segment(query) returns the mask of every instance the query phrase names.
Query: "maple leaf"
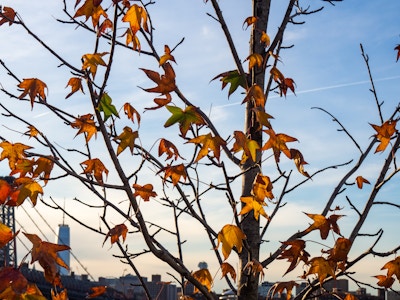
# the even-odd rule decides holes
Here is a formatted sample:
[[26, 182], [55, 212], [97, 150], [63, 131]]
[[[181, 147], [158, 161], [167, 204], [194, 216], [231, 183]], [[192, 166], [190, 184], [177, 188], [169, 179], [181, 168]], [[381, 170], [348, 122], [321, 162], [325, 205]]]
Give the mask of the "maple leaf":
[[246, 162], [248, 158], [251, 158], [254, 163], [256, 161], [256, 157], [257, 151], [260, 147], [256, 141], [247, 138], [245, 134], [243, 132], [239, 131], [234, 131], [234, 134], [235, 142], [231, 150], [232, 152], [236, 153], [243, 150], [243, 152], [241, 162], [242, 164]]
[[6, 225], [0, 222], [0, 248], [2, 248], [12, 240], [14, 239], [19, 232], [18, 230], [15, 234], [14, 234], [12, 230]]
[[298, 140], [295, 138], [282, 133], [276, 134], [274, 130], [272, 129], [268, 129], [266, 130], [262, 130], [269, 135], [269, 139], [264, 145], [261, 149], [262, 150], [267, 150], [271, 148], [273, 151], [276, 162], [280, 162], [280, 153], [282, 152], [290, 159], [292, 158], [291, 155], [290, 151], [286, 145], [287, 142], [293, 142]]
[[284, 76], [276, 67], [272, 67], [270, 71], [271, 76], [272, 76], [274, 81], [280, 83], [284, 82], [285, 77]]
[[392, 275], [395, 275], [400, 283], [400, 256], [399, 256], [395, 258], [395, 259], [388, 262], [380, 269], [382, 270], [387, 269], [387, 277], [392, 277]]
[[269, 47], [270, 45], [270, 38], [268, 34], [264, 31], [262, 31], [262, 36], [261, 34], [260, 42], [264, 44], [264, 47]]
[[117, 155], [118, 155], [128, 147], [130, 148], [132, 155], [134, 149], [135, 143], [135, 139], [138, 138], [138, 131], [133, 131], [130, 127], [126, 126], [125, 126], [122, 133], [113, 140], [120, 140], [117, 150]]
[[[82, 66], [82, 70], [86, 70], [89, 69], [89, 71], [92, 75], [94, 79], [97, 71], [97, 68], [99, 65], [104, 66], [108, 66], [105, 62], [102, 57], [107, 54], [109, 53], [107, 52], [102, 52], [104, 53], [84, 54], [82, 57], [83, 62]], [[90, 1], [92, 0], [88, 0], [86, 1]]]
[[94, 117], [91, 113], [84, 115], [79, 117], [75, 119], [75, 121], [71, 123], [71, 126], [76, 129], [79, 128], [79, 130], [75, 136], [80, 135], [78, 134], [84, 133], [86, 142], [87, 144], [94, 134], [96, 138], [97, 136], [97, 128], [95, 124]]
[[309, 226], [305, 231], [305, 233], [308, 233], [314, 230], [320, 230], [320, 235], [322, 239], [326, 239], [329, 233], [330, 229], [339, 234], [340, 234], [340, 232], [336, 222], [337, 220], [338, 219], [342, 217], [342, 215], [332, 215], [328, 218], [322, 215], [318, 214], [313, 214], [305, 213], [307, 216], [314, 220], [314, 223]]
[[153, 100], [157, 105], [157, 106], [146, 108], [144, 109], [147, 110], [155, 110], [167, 105], [172, 101], [172, 98], [170, 94], [168, 92], [166, 95], [165, 93], [165, 98], [162, 98], [158, 97]]
[[8, 160], [10, 169], [13, 170], [16, 168], [16, 163], [17, 165], [18, 160], [22, 159], [26, 157], [26, 155], [25, 151], [29, 149], [32, 149], [32, 147], [25, 145], [21, 143], [9, 143], [8, 141], [4, 141], [0, 143], [0, 147], [4, 149], [3, 150], [0, 157], [0, 161], [7, 158]]
[[[39, 183], [32, 179], [30, 178], [24, 177], [22, 178], [17, 178], [15, 181], [16, 186], [17, 184], [18, 189], [18, 193], [15, 205], [19, 206], [23, 203], [25, 199], [29, 197], [29, 198], [34, 206], [35, 206], [37, 202], [37, 198], [39, 194], [43, 194], [43, 190]], [[9, 205], [11, 205], [11, 201]]]
[[113, 30], [113, 23], [110, 19], [106, 18], [101, 24], [98, 29], [97, 36], [99, 37], [109, 29], [108, 33], [109, 32]]
[[378, 279], [377, 285], [383, 287], [387, 288], [388, 290], [392, 286], [395, 280], [393, 277], [389, 277], [384, 275], [375, 275], [374, 277]]
[[223, 90], [229, 82], [230, 86], [228, 93], [228, 98], [229, 98], [231, 94], [235, 92], [239, 86], [245, 88], [247, 87], [247, 83], [244, 76], [241, 76], [237, 70], [232, 70], [234, 71], [230, 71], [222, 73], [214, 77], [211, 81], [215, 80], [215, 79], [219, 78], [222, 83], [222, 90]]
[[393, 49], [397, 51], [397, 55], [396, 62], [399, 60], [400, 56], [400, 44], [398, 45]]
[[[206, 287], [207, 287], [208, 291], [211, 291], [211, 287], [213, 282], [213, 279], [208, 269], [201, 269], [192, 273], [192, 276], [203, 285]], [[195, 293], [199, 292], [197, 288], [195, 286], [194, 293]]]
[[351, 248], [352, 244], [352, 243], [349, 239], [341, 237], [340, 237], [336, 240], [334, 248], [328, 251], [329, 255], [328, 260], [335, 262], [341, 262], [339, 261], [346, 262], [347, 260], [347, 256]]
[[321, 287], [323, 282], [329, 275], [332, 276], [334, 280], [335, 278], [334, 267], [332, 262], [329, 261], [322, 257], [315, 257], [310, 260], [310, 267], [308, 271], [304, 276], [304, 277], [308, 276], [312, 274], [317, 274]]
[[57, 255], [57, 251], [58, 252], [66, 250], [70, 250], [70, 247], [66, 245], [60, 245], [47, 242], [40, 239], [37, 235], [33, 234], [29, 234], [24, 232], [24, 234], [30, 241], [33, 245], [31, 252], [31, 264], [37, 260], [44, 270], [45, 279], [52, 284], [57, 274], [57, 265], [69, 270], [69, 266]]
[[169, 63], [165, 63], [163, 67], [164, 69], [164, 75], [161, 75], [157, 72], [150, 70], [141, 68], [142, 71], [145, 72], [146, 76], [150, 79], [158, 85], [156, 87], [144, 89], [145, 91], [153, 93], [159, 93], [163, 95], [165, 95], [175, 90], [176, 89], [175, 78], [175, 73], [172, 67]]
[[306, 265], [308, 262], [308, 258], [310, 255], [305, 249], [306, 245], [306, 241], [302, 240], [297, 239], [297, 240], [282, 242], [283, 245], [285, 245], [285, 248], [289, 246], [289, 248], [284, 250], [277, 258], [278, 259], [287, 259], [287, 261], [291, 263], [289, 267], [286, 271], [284, 275], [285, 275], [291, 271], [297, 266], [300, 261], [303, 261]]
[[288, 281], [286, 282], [278, 282], [273, 285], [268, 293], [269, 295], [271, 292], [271, 300], [275, 294], [278, 293], [280, 298], [286, 288], [286, 298], [287, 300], [291, 299], [291, 295], [292, 293], [293, 287], [298, 286], [300, 285], [294, 281]]
[[125, 103], [123, 107], [124, 111], [124, 112], [130, 120], [134, 123], [135, 117], [135, 115], [138, 123], [138, 128], [140, 125], [141, 117], [140, 115], [134, 107], [130, 104], [129, 103]]
[[370, 124], [377, 132], [376, 137], [380, 142], [380, 143], [376, 149], [375, 152], [383, 152], [386, 148], [388, 145], [393, 134], [397, 132], [396, 128], [397, 121], [389, 120], [385, 122], [380, 126], [372, 124]]
[[219, 246], [221, 242], [222, 246], [222, 253], [224, 257], [225, 261], [229, 256], [233, 247], [236, 247], [238, 253], [241, 253], [243, 245], [243, 240], [246, 239], [246, 235], [243, 232], [239, 227], [235, 225], [227, 224], [228, 225], [224, 225], [220, 232], [218, 234], [218, 242], [216, 248], [216, 250]]
[[85, 298], [90, 299], [95, 298], [104, 294], [107, 290], [107, 286], [95, 286], [90, 288], [91, 290], [91, 294], [90, 294]]
[[57, 293], [52, 289], [51, 288], [51, 292], [52, 300], [67, 300], [69, 299], [67, 294], [67, 290], [65, 289], [64, 289]]
[[243, 24], [243, 28], [245, 24], [247, 25], [246, 29], [251, 25], [256, 23], [258, 19], [258, 18], [254, 16], [249, 16], [251, 17], [247, 17], [244, 22]]
[[29, 95], [32, 109], [33, 107], [36, 96], [41, 101], [46, 102], [46, 98], [45, 89], [47, 89], [47, 85], [42, 81], [40, 79], [34, 78], [28, 78], [26, 79], [22, 79], [24, 80], [20, 83], [18, 85], [19, 88], [23, 89], [23, 90], [22, 94], [17, 98], [21, 99], [23, 98], [27, 95]]
[[149, 32], [148, 26], [147, 23], [148, 18], [146, 10], [142, 7], [136, 4], [134, 4], [127, 11], [122, 19], [123, 22], [129, 22], [132, 33], [135, 36], [137, 32], [141, 29], [142, 29], [147, 32]]
[[246, 96], [242, 102], [242, 104], [249, 101], [253, 101], [255, 107], [259, 107], [263, 108], [265, 106], [266, 98], [264, 92], [261, 87], [257, 84], [253, 84], [247, 91], [247, 92]]
[[[13, 267], [9, 266], [1, 267], [0, 274], [0, 295], [1, 299], [21, 299], [16, 295], [20, 295], [26, 292], [28, 286], [28, 282], [24, 275], [17, 269]], [[6, 293], [16, 297], [6, 297]]]
[[243, 269], [245, 270], [243, 271], [249, 270], [250, 274], [251, 273], [255, 278], [259, 272], [261, 275], [261, 279], [262, 281], [264, 276], [263, 267], [260, 262], [259, 262], [255, 259], [250, 260], [252, 261], [247, 262], [247, 263]]
[[[0, 204], [4, 204], [8, 199], [12, 189], [11, 186], [6, 180], [0, 179]], [[0, 247], [1, 249], [2, 247], [2, 246]]]
[[92, 20], [93, 28], [95, 28], [98, 26], [100, 17], [103, 16], [104, 18], [108, 18], [107, 14], [100, 5], [95, 5], [95, 4], [93, 0], [86, 0], [84, 4], [78, 9], [73, 17], [74, 18], [80, 17], [81, 16], [85, 16], [86, 20], [84, 21], [87, 21], [91, 16]]
[[164, 176], [163, 181], [164, 183], [166, 179], [170, 177], [174, 186], [178, 184], [181, 177], [183, 177], [184, 180], [186, 180], [187, 176], [186, 170], [183, 164], [182, 164], [174, 166], [168, 165], [160, 170], [157, 174], [161, 172], [164, 172]]
[[272, 192], [273, 187], [269, 177], [261, 174], [262, 173], [258, 173], [254, 180], [252, 189], [251, 193], [255, 198], [255, 200], [261, 203], [263, 202], [265, 198], [271, 199], [275, 198]]
[[80, 90], [83, 94], [84, 93], [82, 83], [82, 78], [78, 77], [71, 77], [68, 82], [66, 86], [66, 87], [70, 86], [71, 88], [71, 92], [65, 97], [66, 99], [68, 98], [76, 92]]
[[222, 274], [221, 279], [229, 274], [230, 274], [233, 281], [236, 281], [236, 272], [232, 265], [226, 262], [223, 262], [221, 265], [221, 270]]
[[169, 47], [166, 44], [164, 47], [164, 55], [161, 56], [159, 62], [159, 66], [163, 65], [164, 64], [168, 61], [172, 61], [175, 62], [174, 56], [171, 55], [171, 51]]
[[179, 124], [179, 128], [181, 133], [184, 138], [187, 132], [190, 128], [192, 124], [201, 125], [205, 124], [204, 120], [198, 112], [196, 107], [192, 106], [187, 106], [183, 111], [181, 108], [174, 106], [165, 106], [173, 115], [165, 122], [164, 127], [169, 127], [177, 123]]
[[164, 152], [167, 156], [166, 160], [171, 159], [174, 155], [174, 159], [177, 160], [179, 156], [180, 157], [181, 157], [177, 148], [173, 143], [163, 138], [160, 141], [158, 151], [158, 155], [161, 156]]
[[133, 196], [139, 196], [145, 201], [149, 201], [150, 199], [150, 197], [156, 197], [157, 195], [158, 194], [154, 191], [153, 190], [153, 185], [151, 184], [146, 184], [143, 186], [142, 186], [138, 184], [133, 184], [133, 188], [135, 189], [135, 194], [134, 192]]
[[255, 68], [253, 67], [255, 66], [261, 68], [263, 64], [263, 58], [260, 54], [256, 53], [254, 53], [250, 55], [244, 60], [247, 61], [248, 59], [249, 63], [249, 69]]
[[252, 209], [253, 211], [254, 217], [257, 221], [259, 218], [260, 213], [263, 216], [268, 220], [269, 218], [263, 207], [267, 205], [263, 202], [257, 201], [254, 196], [248, 196], [246, 197], [241, 197], [240, 199], [245, 205], [241, 210], [239, 214], [239, 215], [243, 215], [249, 213]]
[[347, 293], [344, 299], [345, 300], [358, 300], [358, 299], [355, 295], [348, 293]]
[[254, 108], [252, 109], [256, 116], [256, 119], [257, 121], [260, 125], [259, 129], [261, 129], [263, 125], [264, 126], [270, 129], [272, 128], [271, 123], [270, 125], [269, 119], [273, 118], [274, 117], [270, 115], [264, 111], [263, 110], [262, 108]]
[[[5, 7], [7, 6], [3, 7], [1, 14], [0, 22], [0, 26], [8, 22], [10, 27], [14, 22], [14, 21], [16, 14], [14, 10], [10, 7]], [[0, 8], [1, 10], [1, 6]]]
[[295, 164], [298, 171], [303, 175], [309, 178], [310, 178], [310, 176], [304, 169], [304, 165], [307, 164], [308, 164], [304, 159], [302, 154], [299, 150], [295, 149], [290, 149], [290, 154]]
[[34, 137], [35, 137], [40, 133], [37, 129], [37, 128], [32, 125], [29, 125], [28, 128], [29, 130], [23, 134], [30, 136], [29, 137], [29, 138]]
[[99, 102], [97, 109], [102, 112], [103, 112], [104, 116], [104, 122], [106, 122], [108, 118], [112, 116], [113, 115], [119, 118], [119, 115], [117, 110], [113, 104], [112, 105], [112, 100], [110, 96], [106, 93], [103, 93], [103, 94]]
[[28, 174], [33, 174], [33, 170], [36, 164], [36, 162], [34, 158], [30, 159], [32, 160], [26, 159], [19, 159], [16, 164], [14, 169], [10, 172], [10, 176], [20, 173], [19, 177], [25, 177], [27, 173]]
[[357, 176], [355, 182], [356, 180], [357, 185], [359, 189], [362, 189], [364, 183], [369, 184], [371, 183], [366, 179], [361, 176]]
[[127, 29], [123, 35], [122, 36], [126, 35], [126, 42], [125, 42], [128, 47], [132, 42], [132, 49], [134, 50], [138, 50], [140, 53], [141, 47], [141, 45], [139, 40], [137, 36], [135, 35], [133, 35], [131, 28], [127, 28]]
[[195, 160], [195, 162], [197, 162], [204, 157], [208, 155], [210, 151], [213, 151], [215, 159], [216, 158], [219, 162], [220, 158], [220, 147], [226, 145], [226, 142], [219, 136], [217, 136], [213, 137], [210, 132], [206, 135], [201, 135], [186, 142], [189, 143], [201, 144], [203, 146], [202, 147], [197, 156]]
[[89, 174], [94, 176], [96, 180], [99, 184], [103, 185], [103, 180], [102, 176], [104, 172], [107, 176], [109, 172], [108, 170], [101, 161], [97, 158], [94, 159], [90, 159], [85, 161], [80, 164], [85, 165], [86, 165], [86, 167], [83, 172], [83, 174]]
[[111, 229], [109, 231], [107, 234], [103, 243], [103, 247], [107, 239], [110, 237], [111, 241], [111, 245], [112, 245], [119, 240], [120, 237], [122, 237], [123, 242], [125, 242], [127, 233], [128, 233], [128, 229], [126, 225], [124, 224], [121, 224], [117, 225]]
[[52, 170], [54, 165], [54, 161], [51, 159], [44, 157], [39, 157], [36, 161], [35, 163], [36, 167], [33, 173], [33, 177], [37, 177], [41, 175], [43, 172], [43, 176], [40, 178], [43, 179], [46, 185], [50, 177], [50, 174]]

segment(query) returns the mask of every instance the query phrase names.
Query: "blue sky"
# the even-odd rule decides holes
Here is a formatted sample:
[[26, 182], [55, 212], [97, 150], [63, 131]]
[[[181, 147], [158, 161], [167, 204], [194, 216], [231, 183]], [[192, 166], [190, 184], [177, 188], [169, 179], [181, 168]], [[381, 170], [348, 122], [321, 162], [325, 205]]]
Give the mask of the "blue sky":
[[[362, 147], [366, 146], [374, 132], [368, 123], [379, 124], [379, 119], [370, 87], [366, 68], [360, 53], [360, 42], [368, 55], [379, 98], [384, 102], [384, 117], [388, 117], [399, 101], [400, 65], [395, 63], [396, 55], [394, 48], [400, 41], [400, 22], [398, 16], [400, 2], [391, 0], [347, 0], [334, 6], [318, 1], [308, 1], [312, 7], [326, 6], [321, 13], [300, 18], [307, 22], [301, 26], [291, 26], [285, 35], [287, 46], [295, 43], [295, 47], [281, 52], [282, 63], [277, 66], [283, 74], [295, 80], [297, 97], [289, 94], [287, 98], [272, 97], [268, 100], [267, 111], [274, 116], [273, 125], [276, 131], [296, 137], [300, 142], [297, 146], [309, 164], [306, 169], [310, 172], [331, 164], [342, 163], [354, 157], [358, 152], [326, 114], [310, 107], [322, 107], [338, 117], [360, 143]], [[175, 50], [177, 82], [179, 87], [192, 102], [209, 112], [222, 134], [228, 134], [234, 130], [242, 130], [243, 108], [240, 104], [244, 96], [236, 92], [227, 100], [227, 91], [222, 91], [219, 81], [209, 81], [218, 74], [234, 68], [225, 40], [218, 24], [206, 14], [213, 13], [210, 5], [200, 1], [171, 0], [158, 2], [150, 7], [155, 34], [155, 43], [161, 54], [164, 44], [174, 47], [184, 36], [186, 41]], [[0, 29], [0, 58], [22, 78], [39, 77], [49, 85], [48, 102], [81, 114], [87, 108], [84, 95], [64, 99], [67, 92], [64, 88], [69, 77], [65, 69], [57, 68], [58, 62], [52, 58], [32, 39], [24, 35], [23, 30], [15, 26], [2, 25]], [[61, 1], [44, 0], [27, 4], [22, 0], [2, 1], [0, 5], [13, 7], [30, 27], [52, 47], [79, 67], [81, 54], [92, 52], [94, 40], [81, 31], [56, 22], [55, 18], [63, 18]], [[307, 184], [299, 193], [289, 194], [282, 215], [276, 219], [276, 230], [272, 230], [268, 238], [272, 242], [263, 248], [264, 257], [281, 240], [296, 230], [307, 228], [309, 220], [301, 211], [318, 213], [345, 169], [325, 173]], [[151, 87], [152, 83], [137, 68], [159, 69], [156, 62], [123, 50], [118, 50], [116, 71], [112, 75], [108, 89], [109, 95], [123, 103], [129, 100], [140, 111], [152, 105], [152, 97], [136, 87]], [[73, 251], [93, 276], [121, 276], [126, 267], [111, 256], [118, 251], [107, 246], [101, 247], [103, 238], [82, 229], [67, 218], [72, 233], [71, 242]], [[99, 226], [99, 212], [87, 211], [71, 199], [91, 199], [90, 192], [80, 190], [76, 182], [67, 180], [60, 184], [49, 184], [45, 191], [45, 200], [50, 196], [62, 203], [76, 215], [94, 226]], [[12, 102], [2, 94], [0, 100], [10, 102], [13, 107], [22, 111], [24, 117], [35, 122], [57, 143], [70, 146], [82, 141], [82, 136], [74, 139], [75, 132], [58, 126], [55, 119], [46, 110], [36, 107], [32, 110], [24, 104]], [[231, 1], [221, 0], [220, 4], [242, 60], [247, 57], [249, 32], [242, 29], [243, 20], [252, 13], [246, 2], [237, 2], [233, 8]], [[186, 233], [196, 240], [186, 250], [190, 268], [195, 270], [200, 260], [207, 261], [213, 275], [218, 269], [202, 229], [185, 219], [183, 227], [191, 230]], [[398, 235], [392, 227], [398, 219], [398, 212], [378, 208], [367, 227], [372, 231], [386, 224], [385, 235], [380, 249], [399, 244]], [[162, 128], [166, 116], [164, 112], [142, 114], [141, 136], [147, 136], [148, 140], [142, 139], [144, 145], [151, 146], [158, 135], [170, 135], [171, 131]], [[357, 268], [361, 279], [373, 283], [372, 275], [381, 274], [380, 268], [386, 260], [370, 259]], [[206, 208], [210, 215], [210, 221], [217, 227], [231, 222], [231, 215], [226, 220], [219, 217], [225, 212], [217, 198], [211, 198]], [[0, 117], [1, 135], [16, 143], [22, 136], [11, 129], [21, 132], [26, 130], [18, 124], [10, 124], [8, 119]], [[160, 272], [167, 281], [166, 268], [153, 260], [147, 258], [140, 261], [144, 276]], [[37, 208], [54, 229], [62, 220], [62, 214], [48, 209], [40, 202]], [[288, 265], [280, 263], [265, 269], [265, 279], [271, 281], [280, 280]], [[344, 207], [343, 232], [347, 232], [346, 225], [353, 222], [354, 213], [341, 197], [337, 203]], [[32, 233], [37, 231], [22, 209], [17, 209], [17, 218], [25, 230]], [[54, 235], [27, 202], [25, 206], [50, 240]], [[276, 5], [269, 34], [272, 36], [278, 25], [281, 7]], [[149, 206], [144, 209], [149, 216], [167, 224], [168, 220], [159, 219], [163, 212]], [[2, 69], [0, 73], [0, 84], [9, 89], [15, 85]], [[361, 169], [367, 174], [375, 174], [379, 168], [376, 160], [372, 160], [366, 169]], [[394, 199], [395, 186], [391, 185], [383, 194], [386, 200]], [[368, 191], [353, 194], [360, 207]], [[128, 239], [128, 246], [139, 251], [141, 245]], [[265, 162], [265, 173], [273, 169], [272, 159]], [[84, 272], [77, 263], [72, 262], [72, 269], [79, 274]], [[0, 162], [0, 169], [3, 174], [8, 173], [6, 162]], [[295, 279], [302, 271], [299, 266], [296, 273], [283, 279]], [[19, 251], [20, 259], [27, 252], [21, 244]], [[111, 222], [117, 224], [123, 221], [115, 215]], [[216, 281], [216, 289], [223, 288], [223, 283]], [[368, 247], [369, 243], [360, 243], [360, 247]], [[383, 159], [385, 154], [378, 154], [377, 159]], [[318, 240], [315, 234], [307, 238]], [[398, 177], [393, 180], [398, 184]]]

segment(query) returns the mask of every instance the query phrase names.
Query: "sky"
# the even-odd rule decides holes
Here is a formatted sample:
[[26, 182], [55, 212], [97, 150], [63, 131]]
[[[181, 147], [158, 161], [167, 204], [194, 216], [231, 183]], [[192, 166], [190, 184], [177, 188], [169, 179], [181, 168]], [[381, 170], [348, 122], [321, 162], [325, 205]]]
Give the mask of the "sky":
[[[295, 137], [300, 141], [296, 146], [303, 154], [308, 164], [306, 170], [312, 172], [329, 165], [342, 163], [356, 157], [357, 151], [330, 116], [312, 107], [324, 108], [338, 118], [357, 140], [364, 150], [374, 132], [368, 123], [379, 124], [380, 120], [370, 86], [367, 70], [360, 51], [360, 43], [368, 55], [378, 97], [384, 104], [382, 108], [385, 119], [390, 116], [399, 101], [400, 64], [396, 62], [395, 46], [400, 43], [400, 22], [398, 16], [400, 2], [391, 0], [346, 0], [333, 6], [323, 1], [305, 1], [303, 7], [317, 8], [324, 5], [322, 12], [300, 18], [306, 24], [290, 26], [285, 35], [285, 44], [295, 46], [281, 52], [282, 62], [277, 66], [285, 76], [293, 78], [296, 83], [296, 96], [289, 93], [285, 99], [274, 95], [268, 99], [267, 112], [275, 117], [273, 124], [275, 130]], [[175, 47], [184, 37], [184, 41], [173, 53], [177, 63], [174, 67], [179, 88], [196, 105], [207, 111], [222, 134], [227, 136], [234, 130], [242, 130], [243, 112], [243, 95], [236, 93], [227, 98], [227, 90], [222, 91], [219, 80], [211, 81], [216, 75], [235, 68], [218, 22], [206, 14], [213, 14], [211, 4], [203, 1], [168, 0], [158, 1], [149, 7], [154, 28], [155, 44], [161, 54], [165, 45]], [[77, 114], [84, 114], [88, 107], [85, 95], [77, 95], [65, 100], [65, 86], [70, 74], [35, 41], [16, 26], [2, 25], [0, 29], [0, 58], [21, 78], [39, 77], [49, 86], [48, 102]], [[62, 9], [62, 1], [46, 0], [26, 3], [22, 0], [1, 1], [0, 5], [13, 7], [33, 31], [70, 62], [79, 66], [82, 54], [93, 52], [93, 38], [75, 27], [59, 23], [56, 19], [65, 19]], [[326, 172], [305, 185], [300, 192], [287, 195], [287, 203], [268, 234], [269, 243], [261, 248], [268, 254], [283, 239], [298, 229], [305, 229], [310, 221], [302, 212], [319, 213], [339, 179], [348, 168]], [[118, 254], [116, 247], [102, 246], [104, 238], [81, 227], [66, 216], [65, 221], [71, 228], [71, 248], [79, 262], [72, 260], [71, 269], [78, 274], [86, 272], [82, 266], [95, 278], [102, 276], [118, 276], [133, 272], [112, 255]], [[130, 101], [139, 112], [152, 105], [152, 96], [137, 87], [151, 88], [152, 84], [138, 68], [158, 70], [158, 62], [122, 49], [117, 51], [115, 70], [111, 77], [107, 92], [121, 103]], [[97, 228], [105, 229], [99, 220], [102, 211], [86, 209], [73, 198], [94, 203], [93, 196], [70, 178], [58, 183], [50, 183], [45, 188], [44, 201], [51, 203], [50, 197], [76, 216]], [[35, 106], [32, 110], [25, 104], [12, 100], [0, 93], [0, 101], [11, 106], [25, 118], [38, 124], [54, 142], [67, 149], [83, 142], [83, 136], [75, 137], [75, 130], [67, 130], [45, 109]], [[44, 239], [55, 240], [54, 231], [63, 220], [63, 212], [53, 210], [40, 203], [34, 208], [28, 202], [16, 210], [17, 228], [30, 233], [36, 233]], [[186, 218], [183, 222], [183, 234], [191, 238], [191, 244], [185, 248], [189, 267], [195, 271], [199, 261], [207, 261], [212, 275], [216, 274], [215, 290], [225, 288], [223, 281], [219, 281], [220, 274], [203, 229]], [[243, 28], [243, 20], [252, 14], [248, 3], [240, 0], [233, 6], [230, 1], [220, 0], [220, 4], [242, 61], [248, 56], [248, 31]], [[397, 211], [378, 206], [374, 211], [364, 232], [375, 232], [381, 227], [385, 227], [385, 234], [377, 249], [383, 250], [400, 244], [395, 226], [399, 215]], [[165, 112], [144, 113], [140, 132], [142, 145], [150, 147], [160, 135], [168, 137], [178, 132], [164, 129]], [[373, 284], [377, 281], [370, 276], [384, 273], [379, 270], [388, 259], [370, 258], [355, 268], [361, 279]], [[206, 201], [210, 222], [218, 228], [233, 220], [221, 217], [225, 212], [220, 197], [215, 195]], [[0, 116], [0, 135], [14, 142], [22, 140], [21, 132], [27, 131], [21, 124], [10, 123], [9, 119]], [[167, 267], [146, 256], [139, 263], [144, 276], [158, 273], [168, 282]], [[171, 219], [160, 207], [141, 203], [148, 217], [167, 225]], [[344, 207], [343, 232], [348, 234], [356, 216], [342, 196], [336, 204]], [[265, 270], [265, 279], [269, 281], [280, 280], [288, 265], [280, 261]], [[377, 154], [361, 171], [366, 177], [377, 172], [385, 154]], [[396, 176], [392, 184], [382, 191], [382, 200], [398, 202], [395, 189], [400, 180]], [[282, 8], [275, 3], [268, 34], [272, 36], [277, 29]], [[15, 88], [15, 82], [11, 80], [4, 69], [0, 69], [0, 85], [5, 88]], [[360, 208], [370, 189], [351, 194]], [[29, 242], [21, 237], [18, 248], [19, 259], [25, 256]], [[141, 242], [127, 238], [127, 245], [136, 252], [144, 248]], [[357, 244], [358, 249], [367, 249], [372, 239], [365, 239]], [[283, 280], [294, 279], [303, 272], [298, 266], [296, 274], [286, 275]], [[8, 174], [6, 161], [1, 161], [0, 168], [2, 174]], [[111, 216], [111, 222], [115, 225], [125, 221], [117, 216]], [[273, 162], [270, 158], [263, 167], [269, 171], [273, 169]], [[79, 160], [79, 155], [69, 153], [72, 162]], [[116, 194], [111, 195], [123, 206], [125, 202]], [[312, 233], [307, 239], [318, 240], [318, 234]], [[301, 175], [295, 174], [294, 182], [301, 180]], [[317, 254], [322, 245], [314, 245]], [[121, 157], [129, 163], [128, 155]], [[29, 214], [42, 232], [34, 225]], [[100, 138], [92, 143], [101, 143]], [[399, 289], [398, 282], [393, 287]]]

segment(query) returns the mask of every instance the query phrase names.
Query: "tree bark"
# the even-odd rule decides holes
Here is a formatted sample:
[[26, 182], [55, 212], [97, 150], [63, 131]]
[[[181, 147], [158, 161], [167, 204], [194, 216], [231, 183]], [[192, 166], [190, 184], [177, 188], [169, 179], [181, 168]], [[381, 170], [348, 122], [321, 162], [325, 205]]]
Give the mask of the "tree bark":
[[[238, 294], [240, 300], [252, 300], [258, 299], [258, 289], [259, 275], [255, 276], [248, 270], [244, 270], [246, 264], [254, 259], [259, 261], [260, 239], [259, 220], [254, 219], [254, 214], [250, 213], [242, 218], [241, 222], [242, 230], [247, 235], [246, 246], [239, 255], [240, 261], [239, 283]], [[252, 0], [253, 10], [253, 15], [258, 18], [256, 23], [253, 27], [250, 43], [250, 54], [257, 53], [265, 57], [265, 46], [260, 42], [262, 32], [266, 31], [269, 13], [270, 1], [262, 0]], [[242, 180], [242, 196], [250, 196], [254, 180], [256, 176], [260, 171], [261, 163], [261, 156], [259, 151], [255, 163], [249, 158], [243, 166], [243, 170], [247, 170], [244, 174]], [[260, 129], [253, 110], [254, 106], [251, 100], [246, 104], [245, 117], [245, 134], [251, 139], [255, 141], [262, 147], [262, 132]], [[251, 85], [258, 84], [264, 91], [265, 75], [265, 69], [256, 67], [250, 70]]]

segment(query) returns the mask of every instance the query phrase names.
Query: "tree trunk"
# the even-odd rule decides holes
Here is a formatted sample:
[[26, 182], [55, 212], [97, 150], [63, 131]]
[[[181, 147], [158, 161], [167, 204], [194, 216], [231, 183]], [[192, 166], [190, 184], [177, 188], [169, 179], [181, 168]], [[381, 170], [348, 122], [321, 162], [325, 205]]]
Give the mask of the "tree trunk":
[[[238, 296], [240, 300], [254, 300], [258, 299], [258, 288], [259, 276], [254, 276], [247, 270], [243, 270], [248, 262], [254, 259], [259, 261], [260, 239], [259, 221], [255, 219], [253, 214], [249, 213], [241, 219], [242, 230], [247, 236], [246, 242], [247, 246], [245, 247], [240, 255], [240, 264]], [[270, 4], [270, 0], [253, 0], [253, 15], [258, 18], [257, 22], [253, 28], [250, 44], [250, 54], [257, 53], [265, 57], [265, 50], [264, 45], [260, 42], [262, 32], [266, 30]], [[259, 151], [255, 163], [250, 158], [243, 166], [243, 170], [247, 170], [244, 174], [242, 180], [242, 196], [250, 196], [255, 176], [260, 172], [261, 162], [261, 156]], [[260, 130], [253, 111], [254, 105], [250, 100], [246, 105], [245, 118], [245, 134], [251, 139], [255, 141], [262, 147], [262, 131]], [[265, 73], [265, 69], [256, 67], [251, 70], [251, 85], [258, 84], [264, 91]]]

